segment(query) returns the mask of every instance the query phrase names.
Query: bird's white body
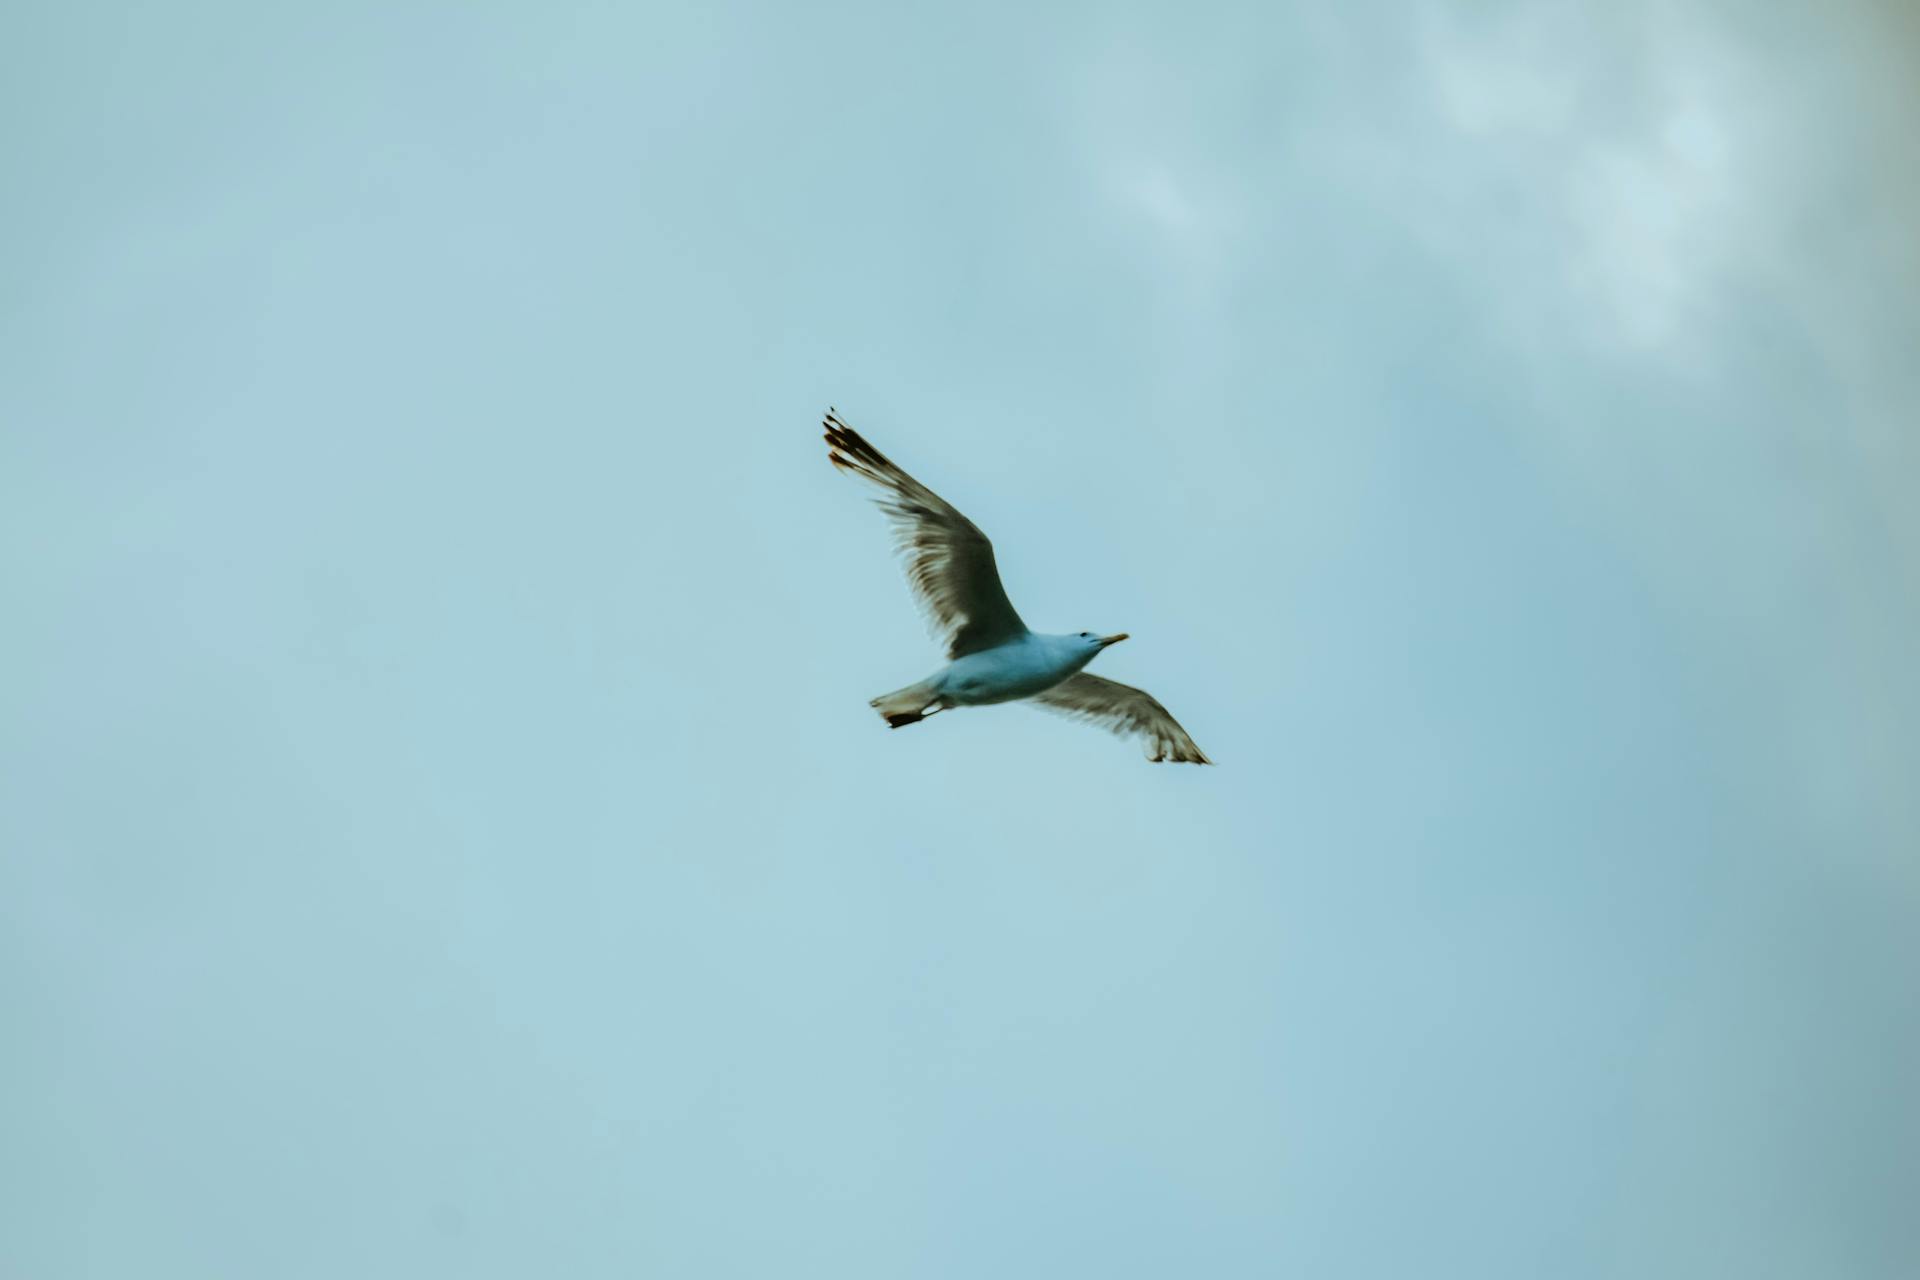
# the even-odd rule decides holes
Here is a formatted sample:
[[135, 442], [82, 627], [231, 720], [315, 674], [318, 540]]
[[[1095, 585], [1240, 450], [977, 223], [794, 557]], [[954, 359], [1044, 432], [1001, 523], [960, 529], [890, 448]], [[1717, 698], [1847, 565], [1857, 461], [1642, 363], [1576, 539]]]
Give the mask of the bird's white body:
[[873, 699], [871, 704], [896, 728], [936, 712], [962, 706], [982, 706], [1035, 697], [1059, 688], [1078, 674], [1103, 649], [1126, 635], [1099, 637], [1085, 631], [1076, 635], [1033, 634], [1023, 628], [1002, 644], [956, 656], [942, 670], [920, 682]]
[[1030, 632], [1008, 644], [956, 658], [932, 678], [942, 703], [951, 706], [989, 705], [1029, 697], [1053, 687], [1085, 667], [1100, 649], [1075, 635], [1041, 635]]

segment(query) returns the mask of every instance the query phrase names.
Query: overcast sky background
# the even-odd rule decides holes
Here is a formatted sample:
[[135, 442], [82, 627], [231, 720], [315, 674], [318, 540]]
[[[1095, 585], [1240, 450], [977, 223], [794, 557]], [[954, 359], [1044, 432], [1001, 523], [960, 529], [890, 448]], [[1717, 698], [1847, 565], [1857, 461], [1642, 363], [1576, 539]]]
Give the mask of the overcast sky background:
[[[1870, 1278], [1920, 1275], [1920, 673], [1920, 236], [1920, 25], [1902, 5], [1629, 3], [1610, 5], [1007, 6], [50, 4], [16, 7], [0, 45], [0, 583], [0, 1274], [24, 1277], [1503, 1277]], [[937, 664], [864, 494], [827, 466], [816, 423], [828, 403], [992, 534], [1014, 602], [1037, 628], [1132, 632], [1096, 669], [1157, 693], [1220, 767], [1149, 767], [1132, 744], [1016, 706], [887, 733], [865, 703]]]

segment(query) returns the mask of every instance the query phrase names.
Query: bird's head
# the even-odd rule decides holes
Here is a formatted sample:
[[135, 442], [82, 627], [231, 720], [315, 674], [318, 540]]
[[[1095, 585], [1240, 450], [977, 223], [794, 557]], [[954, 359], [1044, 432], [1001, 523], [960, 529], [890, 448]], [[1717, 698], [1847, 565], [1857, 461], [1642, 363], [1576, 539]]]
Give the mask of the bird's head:
[[1129, 638], [1127, 633], [1119, 633], [1104, 635], [1083, 631], [1072, 639], [1085, 649], [1089, 658], [1100, 651], [1109, 646]]

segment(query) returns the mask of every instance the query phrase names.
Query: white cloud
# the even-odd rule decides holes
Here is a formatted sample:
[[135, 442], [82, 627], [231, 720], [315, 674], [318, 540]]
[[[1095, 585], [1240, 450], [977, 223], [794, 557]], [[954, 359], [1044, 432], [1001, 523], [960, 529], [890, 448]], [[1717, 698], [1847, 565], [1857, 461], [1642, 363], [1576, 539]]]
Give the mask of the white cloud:
[[[1767, 211], [1748, 188], [1739, 126], [1745, 119], [1726, 70], [1732, 53], [1720, 35], [1646, 8], [1613, 11], [1524, 9], [1468, 25], [1451, 10], [1433, 7], [1421, 22], [1420, 69], [1443, 130], [1417, 142], [1421, 169], [1455, 201], [1479, 201], [1470, 222], [1490, 236], [1518, 237], [1538, 244], [1550, 269], [1491, 282], [1495, 288], [1520, 291], [1507, 301], [1525, 328], [1550, 318], [1557, 326], [1682, 360], [1693, 357], [1702, 319], [1720, 302], [1719, 287], [1737, 267], [1748, 225]], [[1526, 174], [1523, 185], [1503, 187], [1488, 175]]]
[[1736, 181], [1728, 163], [1724, 127], [1711, 106], [1689, 102], [1642, 135], [1622, 145], [1589, 145], [1565, 180], [1572, 239], [1568, 267], [1569, 282], [1603, 309], [1625, 339], [1646, 346], [1680, 341], [1691, 311], [1710, 304], [1715, 286], [1731, 267], [1738, 247], [1731, 224], [1738, 218]]

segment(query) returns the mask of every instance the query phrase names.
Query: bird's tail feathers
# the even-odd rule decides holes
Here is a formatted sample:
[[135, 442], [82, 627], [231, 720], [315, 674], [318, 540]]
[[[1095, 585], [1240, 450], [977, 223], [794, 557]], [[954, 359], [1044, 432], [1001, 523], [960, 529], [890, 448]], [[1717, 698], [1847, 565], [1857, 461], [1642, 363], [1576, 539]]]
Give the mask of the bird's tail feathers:
[[870, 703], [888, 723], [890, 728], [897, 728], [920, 721], [934, 710], [939, 698], [935, 680], [929, 679], [874, 698]]

